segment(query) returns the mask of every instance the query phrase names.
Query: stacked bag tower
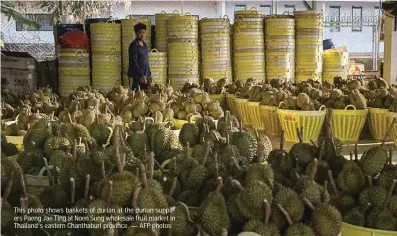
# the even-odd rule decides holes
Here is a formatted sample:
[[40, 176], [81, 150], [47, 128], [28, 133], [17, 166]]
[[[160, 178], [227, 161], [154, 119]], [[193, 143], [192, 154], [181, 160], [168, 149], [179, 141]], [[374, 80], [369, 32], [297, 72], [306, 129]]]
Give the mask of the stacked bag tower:
[[90, 85], [90, 76], [89, 53], [88, 47], [89, 41], [87, 34], [84, 33], [77, 29], [75, 29], [66, 33], [60, 37], [60, 46], [58, 55], [59, 63], [59, 93], [61, 97], [67, 97], [80, 86]]
[[121, 20], [122, 32], [122, 43], [123, 65], [123, 81], [122, 81], [124, 86], [129, 86], [128, 68], [129, 66], [129, 54], [128, 52], [130, 44], [134, 41], [136, 37], [134, 29], [134, 26], [139, 23], [142, 23], [146, 25], [146, 36], [145, 41], [150, 51], [151, 45], [151, 23], [150, 19], [146, 18], [134, 18], [130, 15], [125, 18]]
[[309, 79], [320, 81], [322, 80], [322, 64], [323, 42], [323, 13], [320, 11], [295, 11], [295, 16], [296, 38], [295, 37], [296, 49], [295, 80], [300, 81], [306, 81]]
[[198, 17], [187, 13], [184, 15], [175, 14], [167, 20], [167, 29], [168, 51], [168, 77], [173, 88], [179, 90], [184, 86], [186, 82], [199, 83], [200, 78], [199, 67], [199, 57], [200, 53], [199, 49], [198, 24]]
[[246, 80], [250, 78], [255, 78], [261, 80], [266, 80], [265, 69], [265, 61], [264, 38], [264, 13], [255, 9], [250, 10], [241, 10], [235, 12], [234, 23], [234, 74], [235, 80]]
[[265, 19], [265, 23], [266, 61], [266, 75], [268, 80], [279, 78], [280, 79], [284, 79], [288, 81], [293, 80], [295, 76], [295, 21], [293, 16], [283, 15], [275, 15], [269, 17]]
[[122, 72], [121, 63], [121, 25], [112, 21], [93, 23], [90, 25], [91, 35], [92, 69], [92, 86], [97, 89], [102, 90], [109, 90], [114, 87], [121, 84], [121, 70]]
[[232, 67], [230, 53], [230, 23], [229, 18], [225, 17], [223, 18], [210, 18], [212, 19], [205, 18], [200, 20], [201, 53], [202, 57], [202, 74], [203, 78], [213, 78], [215, 82], [221, 78], [225, 78], [230, 81], [232, 80]]

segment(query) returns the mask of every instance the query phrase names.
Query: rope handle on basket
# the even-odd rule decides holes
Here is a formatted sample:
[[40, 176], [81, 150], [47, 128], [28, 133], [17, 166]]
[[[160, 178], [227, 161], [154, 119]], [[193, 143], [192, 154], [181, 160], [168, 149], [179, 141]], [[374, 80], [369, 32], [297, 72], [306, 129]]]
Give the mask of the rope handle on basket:
[[347, 110], [349, 108], [353, 108], [353, 110], [356, 110], [356, 107], [354, 105], [350, 104], [346, 106], [344, 110]]
[[283, 109], [282, 106], [285, 108], [286, 106], [284, 102], [280, 102], [278, 106], [279, 109]]
[[[39, 179], [43, 179], [41, 178], [46, 177], [48, 176], [43, 176], [45, 170], [46, 172], [47, 168], [45, 166], [41, 168], [40, 171], [37, 176], [34, 176], [38, 178]], [[54, 168], [54, 166], [52, 165], [48, 165], [48, 167], [50, 170]], [[60, 172], [60, 170], [57, 166], [56, 171], [59, 172]]]
[[193, 25], [191, 21], [186, 21], [184, 22], [185, 26], [190, 26], [190, 28], [193, 28]]
[[189, 12], [187, 12], [186, 11], [185, 16], [191, 16], [193, 15]]
[[154, 47], [151, 51], [151, 52], [155, 52], [158, 53], [158, 50], [155, 48]]
[[319, 111], [326, 110], [326, 106], [325, 105], [321, 105], [319, 109]]
[[172, 13], [172, 14], [176, 14], [179, 15], [180, 14], [178, 10], [174, 10]]
[[242, 94], [239, 92], [237, 92], [233, 95], [235, 95], [235, 98], [240, 98], [237, 96]]

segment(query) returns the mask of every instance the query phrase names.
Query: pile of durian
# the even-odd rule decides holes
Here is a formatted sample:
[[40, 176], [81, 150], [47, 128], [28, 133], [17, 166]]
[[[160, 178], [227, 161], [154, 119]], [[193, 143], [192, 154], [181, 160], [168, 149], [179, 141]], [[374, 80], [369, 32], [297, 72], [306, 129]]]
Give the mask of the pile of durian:
[[[111, 129], [104, 128], [95, 133], [84, 126], [74, 122], [68, 114], [70, 123], [63, 123], [58, 120], [43, 119], [33, 125], [24, 139], [25, 149], [16, 162], [2, 156], [2, 231], [9, 234], [46, 236], [45, 231], [52, 235], [119, 235], [123, 230], [124, 235], [216, 235], [236, 235], [241, 232], [255, 232], [261, 235], [300, 235], [304, 236], [317, 235], [337, 236], [341, 227], [342, 217], [338, 210], [330, 204], [331, 197], [327, 182], [317, 177], [323, 174], [320, 164], [325, 156], [330, 160], [339, 160], [340, 155], [333, 157], [329, 143], [323, 155], [317, 146], [302, 143], [294, 145], [289, 153], [282, 148], [273, 150], [269, 137], [243, 130], [242, 123], [228, 112], [215, 124], [213, 118], [207, 116], [185, 124], [177, 137], [169, 128], [159, 123], [147, 120], [134, 121], [128, 129], [119, 124], [114, 124]], [[41, 208], [103, 208], [118, 209], [124, 207], [158, 209], [176, 209], [170, 213], [141, 213], [140, 216], [156, 216], [168, 214], [175, 217], [175, 221], [165, 222], [149, 218], [143, 223], [158, 224], [170, 224], [172, 229], [147, 229], [134, 227], [144, 222], [128, 221], [129, 227], [124, 230], [80, 229], [14, 229], [14, 206]], [[43, 166], [47, 170], [45, 175], [50, 179], [51, 186], [47, 187], [37, 196], [26, 187], [23, 174], [36, 174]], [[93, 220], [85, 223], [118, 224], [117, 220], [110, 222], [98, 222]], [[118, 213], [102, 213], [103, 216], [129, 216]], [[89, 213], [69, 213], [68, 215], [93, 216]]]
[[11, 124], [7, 125], [2, 131], [7, 136], [21, 136], [25, 135], [30, 126], [35, 122], [40, 119], [44, 117], [54, 116], [54, 114], [57, 114], [60, 107], [58, 101], [58, 96], [52, 92], [51, 88], [45, 87], [47, 88], [40, 88], [37, 92], [33, 92], [26, 94], [22, 96], [19, 96], [7, 90], [2, 91], [1, 119], [11, 119]]
[[367, 105], [367, 102], [364, 96], [360, 91], [358, 86], [359, 82], [358, 80], [351, 81], [347, 84], [339, 84], [337, 78], [334, 83], [326, 81], [322, 84], [312, 80], [305, 82], [292, 83], [277, 79], [272, 79], [268, 84], [261, 81], [257, 81], [253, 79], [249, 79], [246, 81], [236, 81], [235, 83], [228, 86], [228, 92], [234, 94], [238, 97], [244, 98], [254, 102], [260, 102], [261, 105], [272, 106], [278, 106], [284, 109], [310, 111], [315, 111], [320, 109], [323, 104], [326, 108], [341, 109], [345, 109], [349, 104], [354, 105], [358, 109], [366, 109]]
[[226, 78], [219, 79], [215, 84], [215, 82], [213, 78], [208, 77], [203, 80], [203, 89], [210, 94], [222, 94], [226, 92], [226, 87], [228, 86], [228, 82]]

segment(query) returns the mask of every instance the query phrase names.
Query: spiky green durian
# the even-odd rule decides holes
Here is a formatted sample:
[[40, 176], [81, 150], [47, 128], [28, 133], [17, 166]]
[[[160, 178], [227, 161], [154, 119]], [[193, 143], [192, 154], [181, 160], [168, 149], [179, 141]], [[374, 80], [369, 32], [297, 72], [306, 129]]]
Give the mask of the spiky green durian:
[[311, 222], [312, 228], [315, 233], [315, 235], [322, 236], [337, 236], [340, 232], [342, 224], [342, 217], [339, 211], [334, 207], [331, 205], [322, 203], [317, 206], [317, 208], [312, 211], [311, 220]]
[[61, 151], [57, 150], [53, 152], [52, 152], [49, 163], [51, 165], [59, 167], [61, 169], [67, 164], [74, 161], [74, 157], [69, 153], [68, 153]]
[[388, 157], [387, 151], [381, 147], [374, 147], [367, 150], [366, 154], [361, 157], [359, 164], [365, 176], [370, 176], [374, 177], [375, 176], [382, 171], [383, 168]]
[[71, 144], [68, 139], [64, 137], [54, 136], [47, 139], [44, 145], [44, 153], [47, 158], [50, 158], [53, 152], [59, 150], [64, 151], [69, 148], [70, 148]]
[[315, 234], [310, 226], [306, 225], [302, 223], [297, 223], [292, 225], [285, 231], [284, 236], [315, 236]]
[[28, 151], [26, 151], [26, 150], [19, 154], [17, 161], [23, 170], [24, 173], [27, 173], [32, 167], [36, 167], [41, 168], [44, 166], [43, 155], [43, 151], [40, 149], [32, 149]]
[[230, 143], [238, 148], [241, 156], [251, 160], [256, 156], [258, 146], [257, 141], [254, 135], [246, 131], [243, 131], [240, 127], [240, 131], [236, 132], [233, 132], [230, 138]]
[[234, 184], [238, 185], [241, 190], [242, 190], [239, 194], [237, 202], [238, 209], [245, 218], [254, 220], [257, 219], [261, 220], [264, 216], [264, 211], [263, 200], [265, 199], [271, 204], [273, 200], [272, 192], [270, 187], [262, 181], [257, 180], [253, 180], [247, 183], [246, 187], [244, 188], [239, 184], [237, 180], [233, 180]]
[[112, 128], [104, 124], [93, 124], [91, 127], [90, 134], [91, 136], [98, 146], [102, 146], [108, 143], [110, 143], [110, 138], [113, 132]]
[[171, 221], [171, 223], [172, 235], [179, 236], [191, 235], [196, 234], [197, 230], [194, 224], [194, 223], [190, 217], [190, 212], [188, 208], [185, 204], [181, 202], [177, 202], [175, 208], [175, 210], [170, 214], [176, 219]]
[[349, 163], [345, 164], [342, 170], [339, 174], [337, 180], [338, 185], [341, 190], [346, 193], [355, 196], [360, 193], [363, 189], [365, 184], [365, 179], [364, 175], [359, 166], [355, 163], [351, 161]]
[[29, 150], [37, 148], [42, 148], [46, 141], [52, 134], [51, 129], [29, 129], [25, 136], [24, 135], [23, 142], [24, 150]]
[[383, 209], [376, 207], [372, 209], [367, 217], [367, 227], [383, 230], [390, 231], [395, 231], [397, 228], [397, 221], [389, 209]]
[[63, 208], [67, 206], [67, 204], [66, 206], [68, 200], [67, 195], [64, 191], [62, 187], [58, 185], [53, 185], [53, 186], [46, 188], [40, 195], [40, 199], [43, 204], [44, 207], [57, 208]]
[[223, 186], [222, 178], [218, 178], [218, 185], [215, 191], [210, 193], [200, 206], [202, 210], [201, 221], [201, 226], [203, 230], [209, 234], [214, 235], [221, 235], [224, 229], [228, 229], [230, 224], [230, 219], [228, 214], [225, 200], [221, 192], [222, 184]]
[[199, 138], [200, 136], [199, 129], [196, 124], [192, 123], [188, 122], [190, 123], [186, 123], [183, 125], [179, 135], [179, 140], [182, 145], [183, 146], [187, 146], [187, 144], [188, 142], [190, 146], [194, 146], [199, 143]]
[[382, 187], [377, 186], [373, 186], [365, 189], [360, 193], [359, 197], [359, 201], [360, 205], [366, 205], [370, 204], [371, 206], [378, 207], [382, 207], [387, 195], [387, 191]]

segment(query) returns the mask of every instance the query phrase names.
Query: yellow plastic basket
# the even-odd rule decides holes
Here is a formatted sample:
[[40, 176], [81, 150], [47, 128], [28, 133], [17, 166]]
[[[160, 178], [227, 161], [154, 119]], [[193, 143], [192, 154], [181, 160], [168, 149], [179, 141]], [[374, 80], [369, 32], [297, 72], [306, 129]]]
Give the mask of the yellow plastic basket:
[[277, 112], [277, 107], [275, 106], [260, 105], [259, 107], [260, 111], [260, 117], [263, 122], [264, 128], [266, 134], [272, 136], [280, 136], [281, 134], [281, 126], [279, 118]]
[[[368, 112], [368, 109], [362, 110], [357, 110], [354, 105], [349, 105], [344, 109], [336, 109], [332, 110], [332, 131], [334, 136], [339, 139], [343, 142], [354, 142], [358, 141], [362, 129], [365, 123]], [[348, 108], [352, 108], [355, 110], [348, 110]]]
[[247, 112], [248, 108], [248, 101], [247, 99], [239, 98], [235, 98], [235, 101], [237, 109], [238, 115], [241, 119], [243, 121], [244, 125], [251, 125], [251, 123]]
[[17, 149], [21, 152], [24, 150], [23, 145], [23, 140], [24, 136], [6, 136], [6, 138], [8, 142], [13, 144], [16, 145]]
[[235, 115], [236, 113], [235, 114], [234, 103], [234, 95], [232, 94], [227, 93], [226, 95], [227, 109], [232, 113], [230, 114]]
[[210, 94], [209, 96], [211, 100], [214, 100], [219, 102], [222, 108], [224, 108], [226, 104], [225, 101], [226, 103], [226, 95], [224, 94]]
[[[391, 133], [392, 138], [392, 142], [393, 141], [395, 146], [397, 146], [397, 124], [396, 122], [393, 126]], [[390, 122], [392, 122], [393, 118], [397, 118], [397, 113], [393, 112], [389, 112], [388, 115], [390, 119]]]
[[326, 109], [323, 104], [318, 111], [307, 111], [295, 110], [277, 109], [277, 113], [279, 117], [282, 129], [285, 130], [285, 140], [291, 142], [298, 143], [299, 139], [297, 133], [297, 129], [303, 128], [303, 142], [308, 143], [311, 141], [309, 140], [317, 141], [326, 115]]
[[259, 105], [261, 103], [257, 102], [248, 102], [247, 107], [248, 112], [247, 112], [251, 122], [252, 126], [256, 129], [260, 131], [264, 131], [264, 124], [262, 118], [261, 120]]
[[[372, 137], [376, 140], [383, 140], [383, 139], [386, 134], [389, 125], [391, 121], [389, 114], [390, 113], [388, 109], [374, 108], [369, 108], [369, 126]], [[392, 140], [392, 136], [390, 134], [386, 139], [386, 141], [390, 141]]]
[[397, 231], [387, 231], [374, 229], [361, 227], [345, 223], [342, 223], [342, 228], [341, 230], [342, 236], [397, 236]]

